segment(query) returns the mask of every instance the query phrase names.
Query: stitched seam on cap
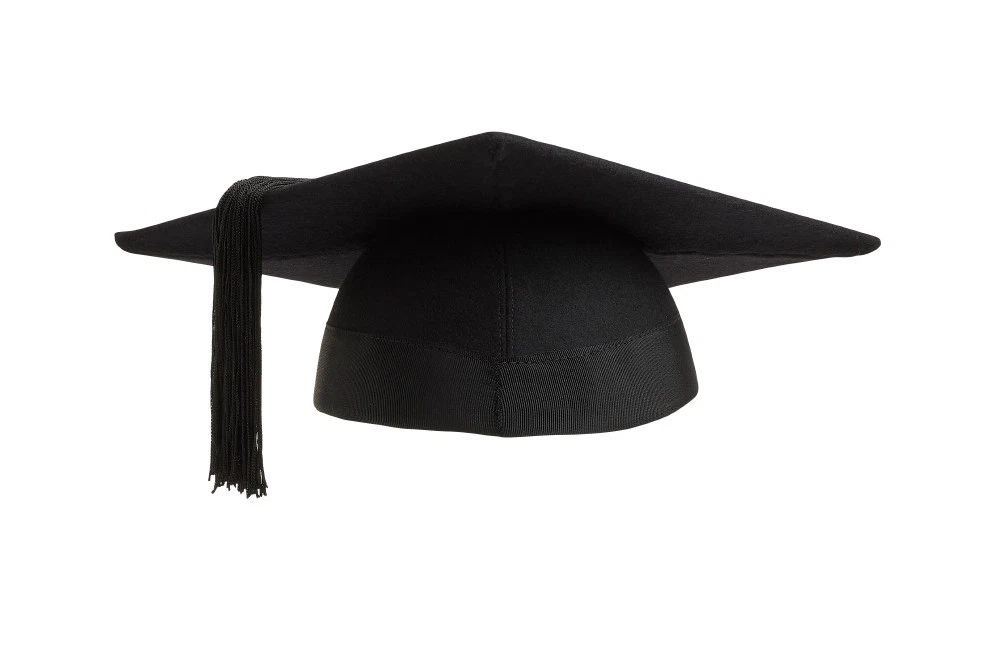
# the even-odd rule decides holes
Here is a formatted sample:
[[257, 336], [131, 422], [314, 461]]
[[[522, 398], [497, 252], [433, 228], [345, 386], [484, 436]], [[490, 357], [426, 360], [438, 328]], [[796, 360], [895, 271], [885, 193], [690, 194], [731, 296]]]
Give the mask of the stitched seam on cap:
[[531, 355], [538, 358], [512, 359], [498, 360], [502, 364], [544, 364], [555, 361], [578, 359], [606, 352], [644, 338], [668, 331], [680, 323], [680, 317], [678, 316], [665, 325], [616, 340], [604, 345], [595, 346], [582, 352], [560, 356]]
[[418, 348], [438, 351], [443, 353], [457, 355], [492, 364], [541, 364], [551, 361], [556, 361], [580, 358], [596, 354], [622, 346], [641, 338], [668, 331], [680, 324], [680, 318], [678, 314], [664, 325], [643, 331], [623, 338], [617, 339], [606, 344], [587, 347], [575, 353], [571, 353], [560, 356], [549, 356], [545, 353], [534, 355], [521, 359], [500, 359], [457, 348], [435, 345], [407, 339], [346, 329], [328, 324], [327, 328], [349, 335], [364, 337], [372, 339], [409, 345]]

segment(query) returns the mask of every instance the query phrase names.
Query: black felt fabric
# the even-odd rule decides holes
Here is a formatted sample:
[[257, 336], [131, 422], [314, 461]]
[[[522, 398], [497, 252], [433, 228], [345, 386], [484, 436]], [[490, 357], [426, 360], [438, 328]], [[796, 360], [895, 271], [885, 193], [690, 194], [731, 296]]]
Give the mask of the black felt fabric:
[[502, 290], [503, 262], [499, 232], [452, 233], [456, 225], [436, 224], [401, 230], [381, 236], [356, 263], [339, 291], [328, 322], [343, 330], [411, 340], [488, 355], [497, 355], [503, 334], [499, 313], [504, 306]]
[[637, 243], [629, 237], [603, 227], [535, 214], [512, 221], [490, 216], [485, 222], [461, 217], [453, 221], [392, 230], [377, 238], [355, 265], [339, 290], [328, 324], [340, 330], [360, 332], [469, 352], [491, 358], [519, 358], [537, 354], [570, 352], [580, 348], [606, 344], [655, 329], [677, 317], [677, 310], [664, 282]]
[[330, 316], [318, 368], [314, 403], [321, 411], [345, 418], [399, 427], [463, 431], [502, 436], [584, 433], [628, 428], [670, 414], [698, 391], [694, 367], [677, 309], [662, 278], [634, 239], [601, 226], [533, 213], [515, 219], [470, 220], [466, 215], [449, 221], [390, 230], [374, 240], [344, 281]]
[[506, 325], [507, 345], [506, 356], [515, 358], [611, 343], [625, 337], [652, 330], [677, 317], [678, 313], [667, 287], [634, 239], [602, 227], [567, 221], [554, 222], [539, 218], [499, 226], [506, 231], [502, 236], [508, 318]]
[[631, 428], [667, 416], [695, 397], [698, 387], [684, 329], [678, 318], [655, 331], [567, 354], [550, 354], [521, 359], [498, 359], [402, 340], [344, 331], [328, 326], [321, 349], [314, 400], [317, 410], [345, 419], [401, 428], [458, 431], [505, 437], [591, 433]]
[[[338, 288], [354, 261], [377, 234], [389, 227], [465, 215], [471, 223], [488, 221], [491, 213], [521, 214], [532, 212], [594, 220], [636, 238], [670, 286], [797, 261], [862, 254], [878, 248], [879, 239], [865, 234], [699, 188], [580, 153], [507, 134], [491, 132], [442, 144], [308, 181], [268, 194], [261, 209], [263, 273]], [[116, 235], [117, 242], [125, 251], [210, 264], [212, 211], [205, 211], [159, 225]]]

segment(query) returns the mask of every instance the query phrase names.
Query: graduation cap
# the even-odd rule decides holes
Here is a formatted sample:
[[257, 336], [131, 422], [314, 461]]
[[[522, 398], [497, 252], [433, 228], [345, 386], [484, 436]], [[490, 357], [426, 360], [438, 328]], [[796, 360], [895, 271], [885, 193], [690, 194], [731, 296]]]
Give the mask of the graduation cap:
[[261, 431], [260, 279], [262, 274], [339, 288], [321, 345], [314, 401], [317, 410], [341, 418], [388, 426], [507, 436], [595, 433], [634, 427], [669, 415], [696, 396], [697, 381], [687, 339], [668, 287], [789, 263], [869, 253], [881, 243], [873, 236], [706, 190], [576, 152], [504, 133], [486, 133], [423, 149], [316, 179], [256, 177], [237, 182], [226, 191], [216, 208], [143, 229], [115, 234], [117, 244], [128, 252], [214, 265], [213, 336], [211, 379], [212, 444], [209, 479], [255, 496], [265, 495]]

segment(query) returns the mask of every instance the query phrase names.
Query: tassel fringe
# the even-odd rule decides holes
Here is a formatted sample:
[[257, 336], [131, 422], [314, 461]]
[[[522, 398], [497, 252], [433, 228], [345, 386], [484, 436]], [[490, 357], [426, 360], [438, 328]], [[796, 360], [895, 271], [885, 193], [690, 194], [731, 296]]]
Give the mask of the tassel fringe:
[[248, 496], [266, 496], [267, 485], [263, 468], [261, 414], [261, 334], [260, 321], [262, 264], [260, 210], [264, 195], [271, 190], [299, 182], [304, 179], [255, 177], [234, 183], [222, 197], [216, 210], [213, 234], [214, 271], [213, 329], [211, 380], [211, 452], [209, 480], [214, 477], [213, 494], [220, 486], [234, 487]]

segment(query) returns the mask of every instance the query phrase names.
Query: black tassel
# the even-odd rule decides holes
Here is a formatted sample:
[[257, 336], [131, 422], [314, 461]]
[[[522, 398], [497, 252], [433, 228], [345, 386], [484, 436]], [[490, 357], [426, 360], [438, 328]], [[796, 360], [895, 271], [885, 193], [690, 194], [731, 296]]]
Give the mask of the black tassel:
[[222, 197], [216, 209], [213, 237], [214, 269], [213, 328], [211, 381], [211, 454], [209, 480], [214, 476], [213, 492], [221, 486], [234, 486], [249, 497], [266, 495], [267, 486], [263, 469], [261, 415], [261, 338], [260, 319], [262, 262], [260, 208], [264, 196], [268, 191], [296, 183], [303, 179], [253, 177], [233, 184]]

